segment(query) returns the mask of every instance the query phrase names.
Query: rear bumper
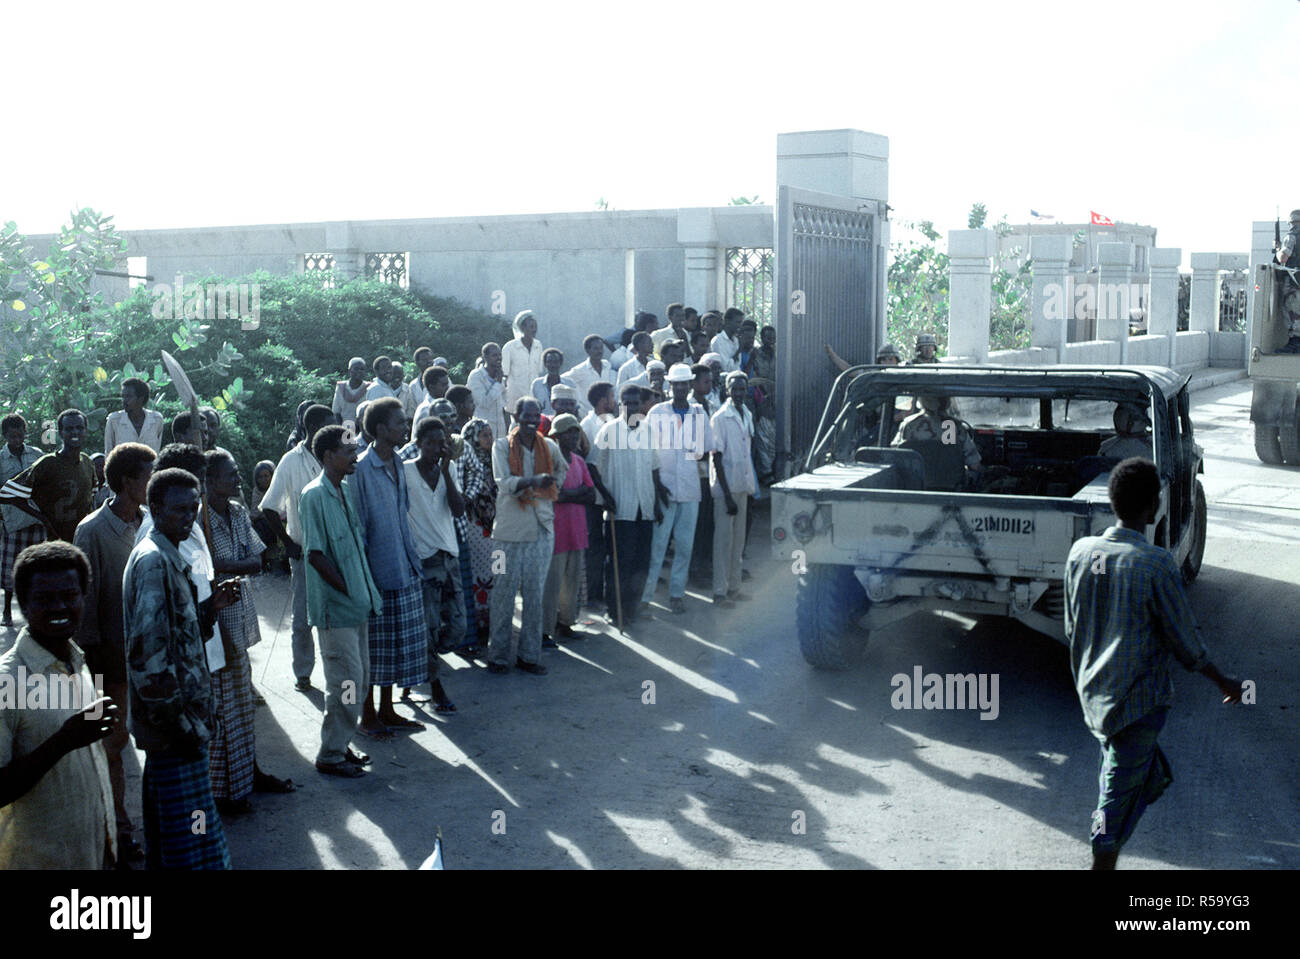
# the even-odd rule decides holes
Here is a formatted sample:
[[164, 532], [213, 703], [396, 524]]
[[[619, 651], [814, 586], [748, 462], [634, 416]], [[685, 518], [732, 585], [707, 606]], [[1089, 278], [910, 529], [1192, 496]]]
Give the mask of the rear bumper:
[[898, 572], [868, 567], [855, 567], [854, 572], [873, 604], [859, 625], [867, 629], [878, 629], [918, 613], [943, 610], [975, 616], [1002, 616], [1016, 619], [1037, 631], [1063, 642], [1065, 638], [1061, 607], [1062, 586], [1059, 581], [999, 577], [993, 578], [909, 571]]

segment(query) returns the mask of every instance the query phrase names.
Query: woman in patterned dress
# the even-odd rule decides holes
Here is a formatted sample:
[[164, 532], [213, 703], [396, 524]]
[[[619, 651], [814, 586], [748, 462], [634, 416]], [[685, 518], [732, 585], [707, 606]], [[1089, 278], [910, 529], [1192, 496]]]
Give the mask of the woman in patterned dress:
[[490, 594], [493, 579], [492, 554], [495, 547], [491, 534], [494, 519], [497, 490], [490, 457], [494, 438], [492, 427], [486, 420], [476, 417], [467, 422], [461, 432], [463, 451], [457, 463], [457, 475], [466, 504], [466, 513], [455, 521], [469, 548], [473, 579], [472, 600], [472, 615], [467, 622], [467, 633], [477, 632], [481, 637], [486, 636], [489, 624]]
[[[255, 707], [248, 648], [260, 642], [260, 629], [251, 590], [246, 588], [239, 590], [240, 600], [217, 613], [226, 657], [225, 667], [211, 674], [215, 711], [220, 720], [209, 744], [209, 764], [213, 795], [221, 812], [231, 815], [251, 811], [250, 792], [291, 792], [295, 788], [291, 781], [270, 776], [259, 769], [255, 759], [254, 717]], [[215, 450], [206, 454], [210, 546], [216, 574], [247, 576], [261, 572], [261, 554], [267, 549], [254, 531], [247, 510], [232, 499], [241, 491], [238, 467], [228, 452]]]

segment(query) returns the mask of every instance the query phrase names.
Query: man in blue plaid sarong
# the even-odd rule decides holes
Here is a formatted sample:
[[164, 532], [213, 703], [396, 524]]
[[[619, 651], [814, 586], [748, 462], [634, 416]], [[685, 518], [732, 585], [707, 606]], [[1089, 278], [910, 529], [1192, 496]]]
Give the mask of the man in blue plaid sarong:
[[372, 691], [365, 695], [360, 728], [363, 733], [378, 740], [390, 739], [394, 729], [423, 729], [423, 724], [396, 714], [393, 702], [393, 687], [410, 688], [425, 681], [428, 674], [427, 639], [420, 563], [408, 518], [409, 494], [405, 473], [397, 449], [407, 440], [407, 422], [401, 403], [391, 396], [371, 401], [364, 416], [365, 431], [374, 439], [346, 481], [354, 497], [367, 549], [367, 559], [375, 585], [381, 593], [382, 610], [368, 618], [369, 684], [380, 691], [377, 710]]
[[1080, 538], [1070, 550], [1065, 572], [1065, 629], [1070, 642], [1071, 666], [1087, 725], [1101, 743], [1100, 796], [1092, 823], [1093, 869], [1113, 869], [1120, 851], [1147, 806], [1156, 801], [1172, 780], [1170, 767], [1156, 740], [1172, 701], [1171, 658], [1177, 658], [1186, 669], [1202, 673], [1219, 687], [1227, 704], [1241, 701], [1241, 682], [1220, 672], [1210, 661], [1185, 593], [1177, 562], [1167, 550], [1148, 543], [1144, 530], [1155, 522], [1162, 483], [1153, 461], [1130, 457], [1111, 471], [1108, 493], [1118, 523], [1099, 536]]

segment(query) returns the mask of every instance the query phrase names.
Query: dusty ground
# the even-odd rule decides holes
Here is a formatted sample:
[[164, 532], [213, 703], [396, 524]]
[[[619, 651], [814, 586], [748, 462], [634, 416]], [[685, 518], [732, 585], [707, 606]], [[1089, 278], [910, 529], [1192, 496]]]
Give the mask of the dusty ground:
[[[258, 753], [265, 768], [302, 784], [294, 796], [254, 796], [256, 812], [226, 824], [236, 868], [414, 868], [429, 854], [441, 826], [448, 868], [580, 867], [593, 868], [686, 867], [1070, 868], [1084, 865], [1096, 784], [1098, 746], [1082, 724], [1064, 647], [1012, 623], [923, 614], [872, 638], [861, 664], [846, 673], [826, 674], [805, 666], [792, 631], [795, 576], [765, 556], [765, 524], [751, 535], [752, 600], [715, 615], [701, 592], [690, 592], [686, 616], [670, 616], [663, 587], [653, 620], [623, 637], [604, 630], [543, 658], [551, 674], [495, 676], [447, 656], [446, 685], [461, 711], [450, 717], [417, 714], [427, 728], [388, 745], [360, 740], [376, 761], [367, 778], [343, 782], [314, 772], [322, 696], [292, 689], [287, 578], [265, 577], [256, 594], [265, 639], [253, 652], [255, 682], [270, 704], [258, 712]], [[1196, 434], [1208, 453], [1209, 538], [1204, 571], [1190, 594], [1213, 658], [1226, 671], [1257, 681], [1258, 705], [1223, 708], [1208, 680], [1178, 673], [1177, 701], [1162, 739], [1176, 782], [1142, 820], [1120, 868], [1300, 868], [1296, 758], [1299, 594], [1295, 531], [1300, 514], [1300, 471], [1258, 464], [1249, 443], [1249, 382], [1240, 380], [1194, 395]], [[1000, 714], [982, 722], [976, 712], [894, 710], [890, 677], [920, 665], [928, 673], [999, 673]]]

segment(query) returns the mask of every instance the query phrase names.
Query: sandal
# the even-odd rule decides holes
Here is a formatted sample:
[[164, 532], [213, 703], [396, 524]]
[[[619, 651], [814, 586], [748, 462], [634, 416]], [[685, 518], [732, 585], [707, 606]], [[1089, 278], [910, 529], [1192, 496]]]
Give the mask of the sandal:
[[399, 716], [395, 716], [391, 719], [386, 719], [381, 717], [380, 721], [384, 723], [390, 730], [423, 730], [424, 724], [414, 720], [404, 718]]
[[358, 766], [363, 766], [370, 765], [372, 761], [370, 756], [363, 752], [356, 751], [349, 747], [345, 757], [345, 761]]
[[393, 733], [385, 727], [381, 729], [368, 729], [360, 724], [357, 728], [360, 733], [372, 739], [382, 742], [387, 742], [393, 740]]
[[238, 800], [222, 799], [217, 799], [215, 803], [219, 812], [224, 816], [239, 816], [253, 812], [253, 807], [251, 802], [246, 798]]
[[282, 779], [256, 769], [254, 779], [253, 792], [286, 794], [294, 792], [297, 788], [291, 779], [286, 778]]
[[346, 760], [338, 763], [329, 764], [318, 761], [314, 765], [318, 771], [324, 774], [346, 778], [359, 778], [366, 774], [362, 767]]
[[455, 704], [451, 700], [447, 699], [439, 703], [435, 706], [435, 713], [452, 713], [457, 711]]

